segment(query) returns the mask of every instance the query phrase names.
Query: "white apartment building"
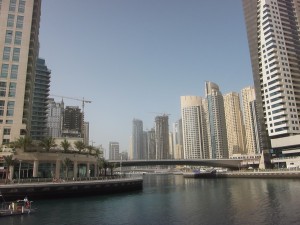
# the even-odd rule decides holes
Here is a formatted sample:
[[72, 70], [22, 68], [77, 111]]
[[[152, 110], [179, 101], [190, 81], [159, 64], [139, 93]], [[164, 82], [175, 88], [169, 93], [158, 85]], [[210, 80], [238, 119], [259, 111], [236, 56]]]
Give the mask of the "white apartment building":
[[[244, 11], [245, 15], [254, 81], [257, 103], [259, 111], [260, 123], [263, 132], [264, 125], [267, 133], [271, 140], [272, 148], [282, 148], [281, 150], [291, 148], [297, 150], [300, 154], [300, 60], [299, 56], [300, 46], [300, 35], [299, 31], [300, 17], [300, 2], [296, 0], [250, 0], [243, 0]], [[263, 144], [268, 143], [267, 139], [264, 139]], [[280, 138], [280, 142], [275, 140]], [[268, 146], [262, 146], [263, 149]], [[292, 137], [293, 141], [289, 141]]]
[[209, 151], [207, 135], [206, 122], [204, 114], [202, 102], [202, 98], [198, 96], [181, 96], [181, 105], [182, 125], [183, 141], [184, 159], [205, 159], [209, 158]]

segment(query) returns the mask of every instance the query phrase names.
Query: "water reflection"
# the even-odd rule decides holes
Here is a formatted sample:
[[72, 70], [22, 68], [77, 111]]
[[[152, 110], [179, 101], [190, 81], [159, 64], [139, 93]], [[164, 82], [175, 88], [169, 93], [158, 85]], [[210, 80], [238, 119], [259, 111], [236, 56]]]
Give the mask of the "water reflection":
[[255, 224], [274, 225], [297, 224], [300, 219], [300, 214], [298, 207], [300, 204], [300, 181], [288, 179], [284, 180], [270, 179], [186, 179], [179, 175], [144, 175], [144, 189], [141, 191], [112, 195], [76, 198], [57, 200], [42, 200], [35, 203], [41, 209], [35, 214], [27, 216], [0, 219], [0, 224], [46, 225], [55, 224], [148, 224], [199, 224], [204, 225], [209, 224], [235, 225], [240, 224]]

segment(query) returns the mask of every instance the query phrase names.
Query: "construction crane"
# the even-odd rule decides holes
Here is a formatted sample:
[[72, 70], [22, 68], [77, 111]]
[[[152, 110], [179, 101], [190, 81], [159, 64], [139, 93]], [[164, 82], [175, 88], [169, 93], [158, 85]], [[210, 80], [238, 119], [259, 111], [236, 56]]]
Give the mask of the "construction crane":
[[148, 112], [150, 113], [159, 115], [164, 116], [169, 116], [172, 114], [158, 112]]
[[49, 96], [57, 97], [61, 97], [62, 98], [75, 100], [83, 102], [82, 103], [82, 111], [84, 115], [84, 107], [85, 103], [89, 103], [93, 102], [89, 100], [85, 100], [84, 97], [81, 99], [76, 98], [72, 97], [69, 97], [57, 95], [51, 95]]

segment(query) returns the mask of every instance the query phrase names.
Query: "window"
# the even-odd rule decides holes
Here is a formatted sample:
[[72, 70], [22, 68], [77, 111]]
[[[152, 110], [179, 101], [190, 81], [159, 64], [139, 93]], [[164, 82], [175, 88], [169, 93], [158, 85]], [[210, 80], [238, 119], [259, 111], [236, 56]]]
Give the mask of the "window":
[[16, 83], [15, 82], [11, 82], [9, 86], [9, 92], [8, 97], [15, 97], [16, 89]]
[[20, 48], [14, 48], [13, 51], [13, 56], [12, 60], [15, 62], [18, 62], [20, 57]]
[[18, 31], [16, 31], [15, 36], [14, 44], [17, 45], [21, 45], [22, 36], [22, 32]]
[[6, 101], [0, 100], [0, 116], [3, 116], [4, 114], [4, 108], [5, 102]]
[[24, 16], [17, 16], [17, 19], [16, 28], [21, 29], [23, 28], [23, 24]]
[[18, 65], [12, 65], [11, 68], [11, 73], [10, 78], [13, 79], [17, 79], [18, 73]]
[[13, 120], [6, 120], [6, 124], [13, 124]]
[[5, 78], [7, 78], [8, 73], [8, 69], [9, 65], [7, 64], [2, 64], [1, 72], [1, 76], [0, 77]]
[[11, 12], [15, 12], [16, 6], [16, 0], [10, 0], [9, 11]]
[[7, 116], [13, 116], [14, 112], [14, 108], [15, 102], [13, 101], [8, 101], [7, 106]]
[[7, 27], [14, 27], [14, 20], [15, 16], [10, 14], [9, 13], [7, 23]]
[[3, 61], [9, 61], [10, 59], [10, 52], [11, 48], [9, 47], [4, 47], [3, 54]]
[[11, 44], [12, 40], [13, 32], [14, 31], [8, 30], [6, 32], [5, 40], [5, 44]]
[[6, 95], [6, 82], [0, 82], [0, 97], [5, 97]]
[[5, 135], [10, 135], [10, 133], [11, 129], [9, 128], [4, 128], [3, 133]]
[[18, 12], [20, 13], [24, 13], [25, 9], [25, 1], [21, 0], [19, 1]]

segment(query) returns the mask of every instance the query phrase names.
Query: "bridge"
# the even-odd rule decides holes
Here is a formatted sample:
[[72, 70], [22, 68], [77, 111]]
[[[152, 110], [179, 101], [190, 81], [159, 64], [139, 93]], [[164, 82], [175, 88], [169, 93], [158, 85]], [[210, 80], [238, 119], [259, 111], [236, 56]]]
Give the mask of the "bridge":
[[249, 163], [245, 163], [243, 159], [165, 159], [161, 160], [108, 160], [109, 163], [114, 163], [118, 167], [122, 166], [126, 167], [137, 166], [146, 166], [167, 165], [183, 165], [200, 166], [215, 167], [219, 167], [233, 169], [239, 169], [240, 167], [244, 167], [248, 165], [257, 164], [257, 162]]

